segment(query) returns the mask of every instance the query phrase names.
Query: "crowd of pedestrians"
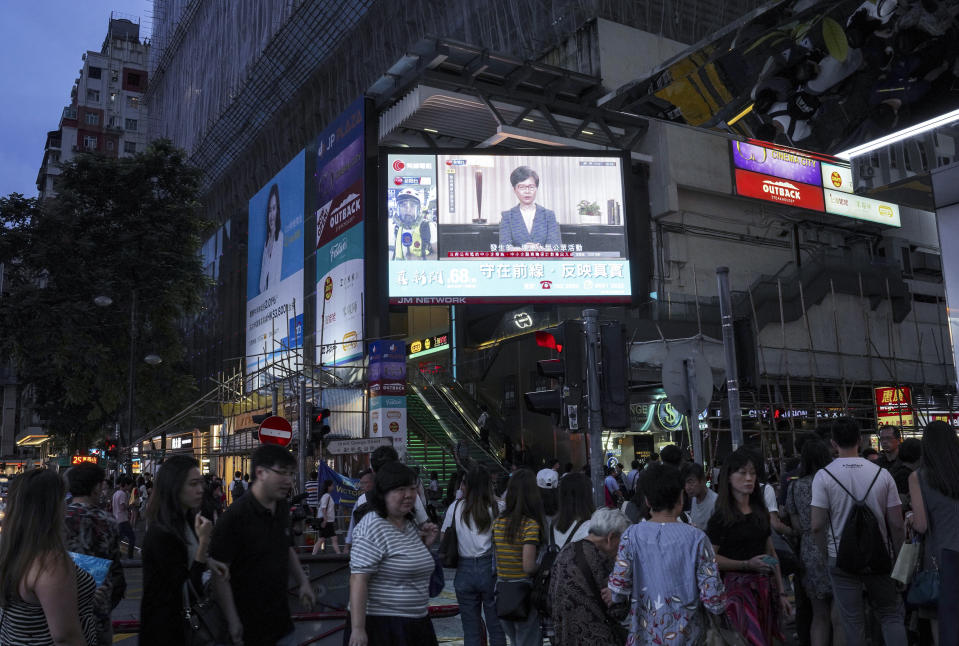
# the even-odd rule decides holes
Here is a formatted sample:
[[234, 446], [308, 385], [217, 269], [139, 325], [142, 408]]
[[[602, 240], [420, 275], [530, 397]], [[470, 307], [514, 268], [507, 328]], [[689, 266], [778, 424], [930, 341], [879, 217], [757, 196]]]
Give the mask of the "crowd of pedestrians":
[[[452, 479], [441, 529], [434, 510], [439, 484], [435, 473], [425, 491], [419, 473], [401, 463], [393, 447], [380, 447], [369, 457], [372, 469], [359, 475], [360, 491], [344, 541], [350, 569], [349, 600], [344, 646], [428, 646], [439, 644], [428, 613], [429, 600], [443, 588], [444, 564], [455, 563], [454, 587], [466, 646], [739, 644], [773, 646], [793, 632], [801, 645], [959, 646], [959, 440], [946, 422], [931, 422], [917, 441], [903, 440], [897, 427], [880, 428], [881, 454], [861, 450], [862, 432], [852, 419], [842, 418], [796, 442], [799, 452], [778, 481], [758, 452], [742, 447], [724, 456], [720, 470], [708, 472], [676, 446], [663, 446], [657, 460], [609, 467], [603, 479], [605, 505], [595, 510], [589, 475], [549, 459], [538, 472], [516, 465], [501, 482], [472, 460]], [[294, 548], [289, 501], [296, 476], [296, 458], [284, 448], [267, 444], [251, 454], [251, 479], [237, 472], [229, 485], [202, 473], [193, 457], [168, 457], [152, 479], [119, 476], [112, 494], [104, 469], [90, 463], [73, 467], [62, 477], [50, 470], [34, 470], [12, 480], [0, 548], [0, 644], [104, 646], [113, 642], [110, 614], [127, 591], [120, 554], [142, 556], [143, 579], [140, 644], [187, 644], [183, 623], [186, 607], [212, 594], [225, 620], [227, 641], [250, 646], [292, 646], [295, 634], [287, 598], [292, 589], [305, 609], [318, 601]], [[318, 481], [314, 471], [305, 493], [321, 539], [314, 551], [340, 553], [332, 480]]]

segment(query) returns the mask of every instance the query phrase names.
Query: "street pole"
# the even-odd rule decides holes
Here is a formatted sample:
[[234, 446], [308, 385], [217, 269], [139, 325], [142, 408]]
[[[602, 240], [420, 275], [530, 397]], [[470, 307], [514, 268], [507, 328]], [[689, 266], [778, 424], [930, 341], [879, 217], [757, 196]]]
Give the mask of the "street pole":
[[743, 435], [738, 380], [733, 318], [729, 282], [729, 267], [718, 267], [716, 271], [718, 284], [718, 290], [725, 360], [727, 390], [732, 449], [736, 451], [743, 443]]
[[128, 387], [128, 434], [126, 440], [121, 436], [119, 440], [119, 454], [129, 451], [128, 459], [132, 464], [132, 445], [134, 434], [135, 412], [135, 382], [136, 352], [136, 290], [131, 288], [130, 325], [130, 345]]
[[272, 416], [278, 416], [278, 385], [274, 382], [271, 387], [271, 394], [272, 408], [271, 412]]
[[307, 431], [307, 426], [306, 401], [307, 397], [306, 390], [306, 379], [300, 378], [299, 383], [298, 430], [298, 473], [300, 489], [301, 493], [305, 492], [306, 476]]
[[696, 388], [696, 370], [694, 361], [690, 359], [686, 359], [683, 363], [686, 371], [687, 383], [688, 410], [686, 411], [688, 429], [692, 441], [692, 445], [694, 461], [701, 465], [704, 463], [704, 459], [702, 441], [702, 434], [699, 427], [698, 414], [698, 396]]
[[602, 420], [596, 350], [599, 341], [598, 320], [598, 310], [594, 309], [583, 310], [583, 317], [585, 322], [586, 344], [587, 394], [588, 407], [587, 430], [589, 441], [589, 456], [590, 474], [593, 490], [593, 500], [595, 508], [601, 508], [605, 506], [604, 484], [605, 478], [602, 439]]

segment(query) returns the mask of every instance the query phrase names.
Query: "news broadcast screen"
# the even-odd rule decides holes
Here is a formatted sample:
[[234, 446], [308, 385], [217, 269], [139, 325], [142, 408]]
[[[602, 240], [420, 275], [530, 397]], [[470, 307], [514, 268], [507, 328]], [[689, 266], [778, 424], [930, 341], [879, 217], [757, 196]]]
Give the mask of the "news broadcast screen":
[[408, 304], [532, 301], [629, 302], [631, 290], [624, 203], [623, 157], [615, 155], [480, 154], [395, 152], [385, 155], [389, 293], [391, 303]]

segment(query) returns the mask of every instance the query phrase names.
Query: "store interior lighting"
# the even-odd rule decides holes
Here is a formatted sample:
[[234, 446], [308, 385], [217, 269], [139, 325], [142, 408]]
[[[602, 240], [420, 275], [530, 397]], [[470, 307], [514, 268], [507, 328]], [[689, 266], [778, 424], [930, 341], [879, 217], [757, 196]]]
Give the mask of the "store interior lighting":
[[959, 110], [955, 110], [929, 120], [865, 143], [842, 152], [837, 153], [836, 157], [847, 160], [851, 159], [880, 148], [954, 122], [959, 121]]

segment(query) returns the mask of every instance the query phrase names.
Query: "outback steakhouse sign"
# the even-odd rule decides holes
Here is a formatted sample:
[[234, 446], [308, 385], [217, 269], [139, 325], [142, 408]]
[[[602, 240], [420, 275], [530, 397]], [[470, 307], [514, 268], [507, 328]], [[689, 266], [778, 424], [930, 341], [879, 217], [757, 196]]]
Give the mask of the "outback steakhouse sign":
[[736, 193], [743, 196], [775, 203], [819, 211], [824, 211], [823, 191], [821, 187], [806, 184], [787, 179], [736, 169], [735, 173]]

